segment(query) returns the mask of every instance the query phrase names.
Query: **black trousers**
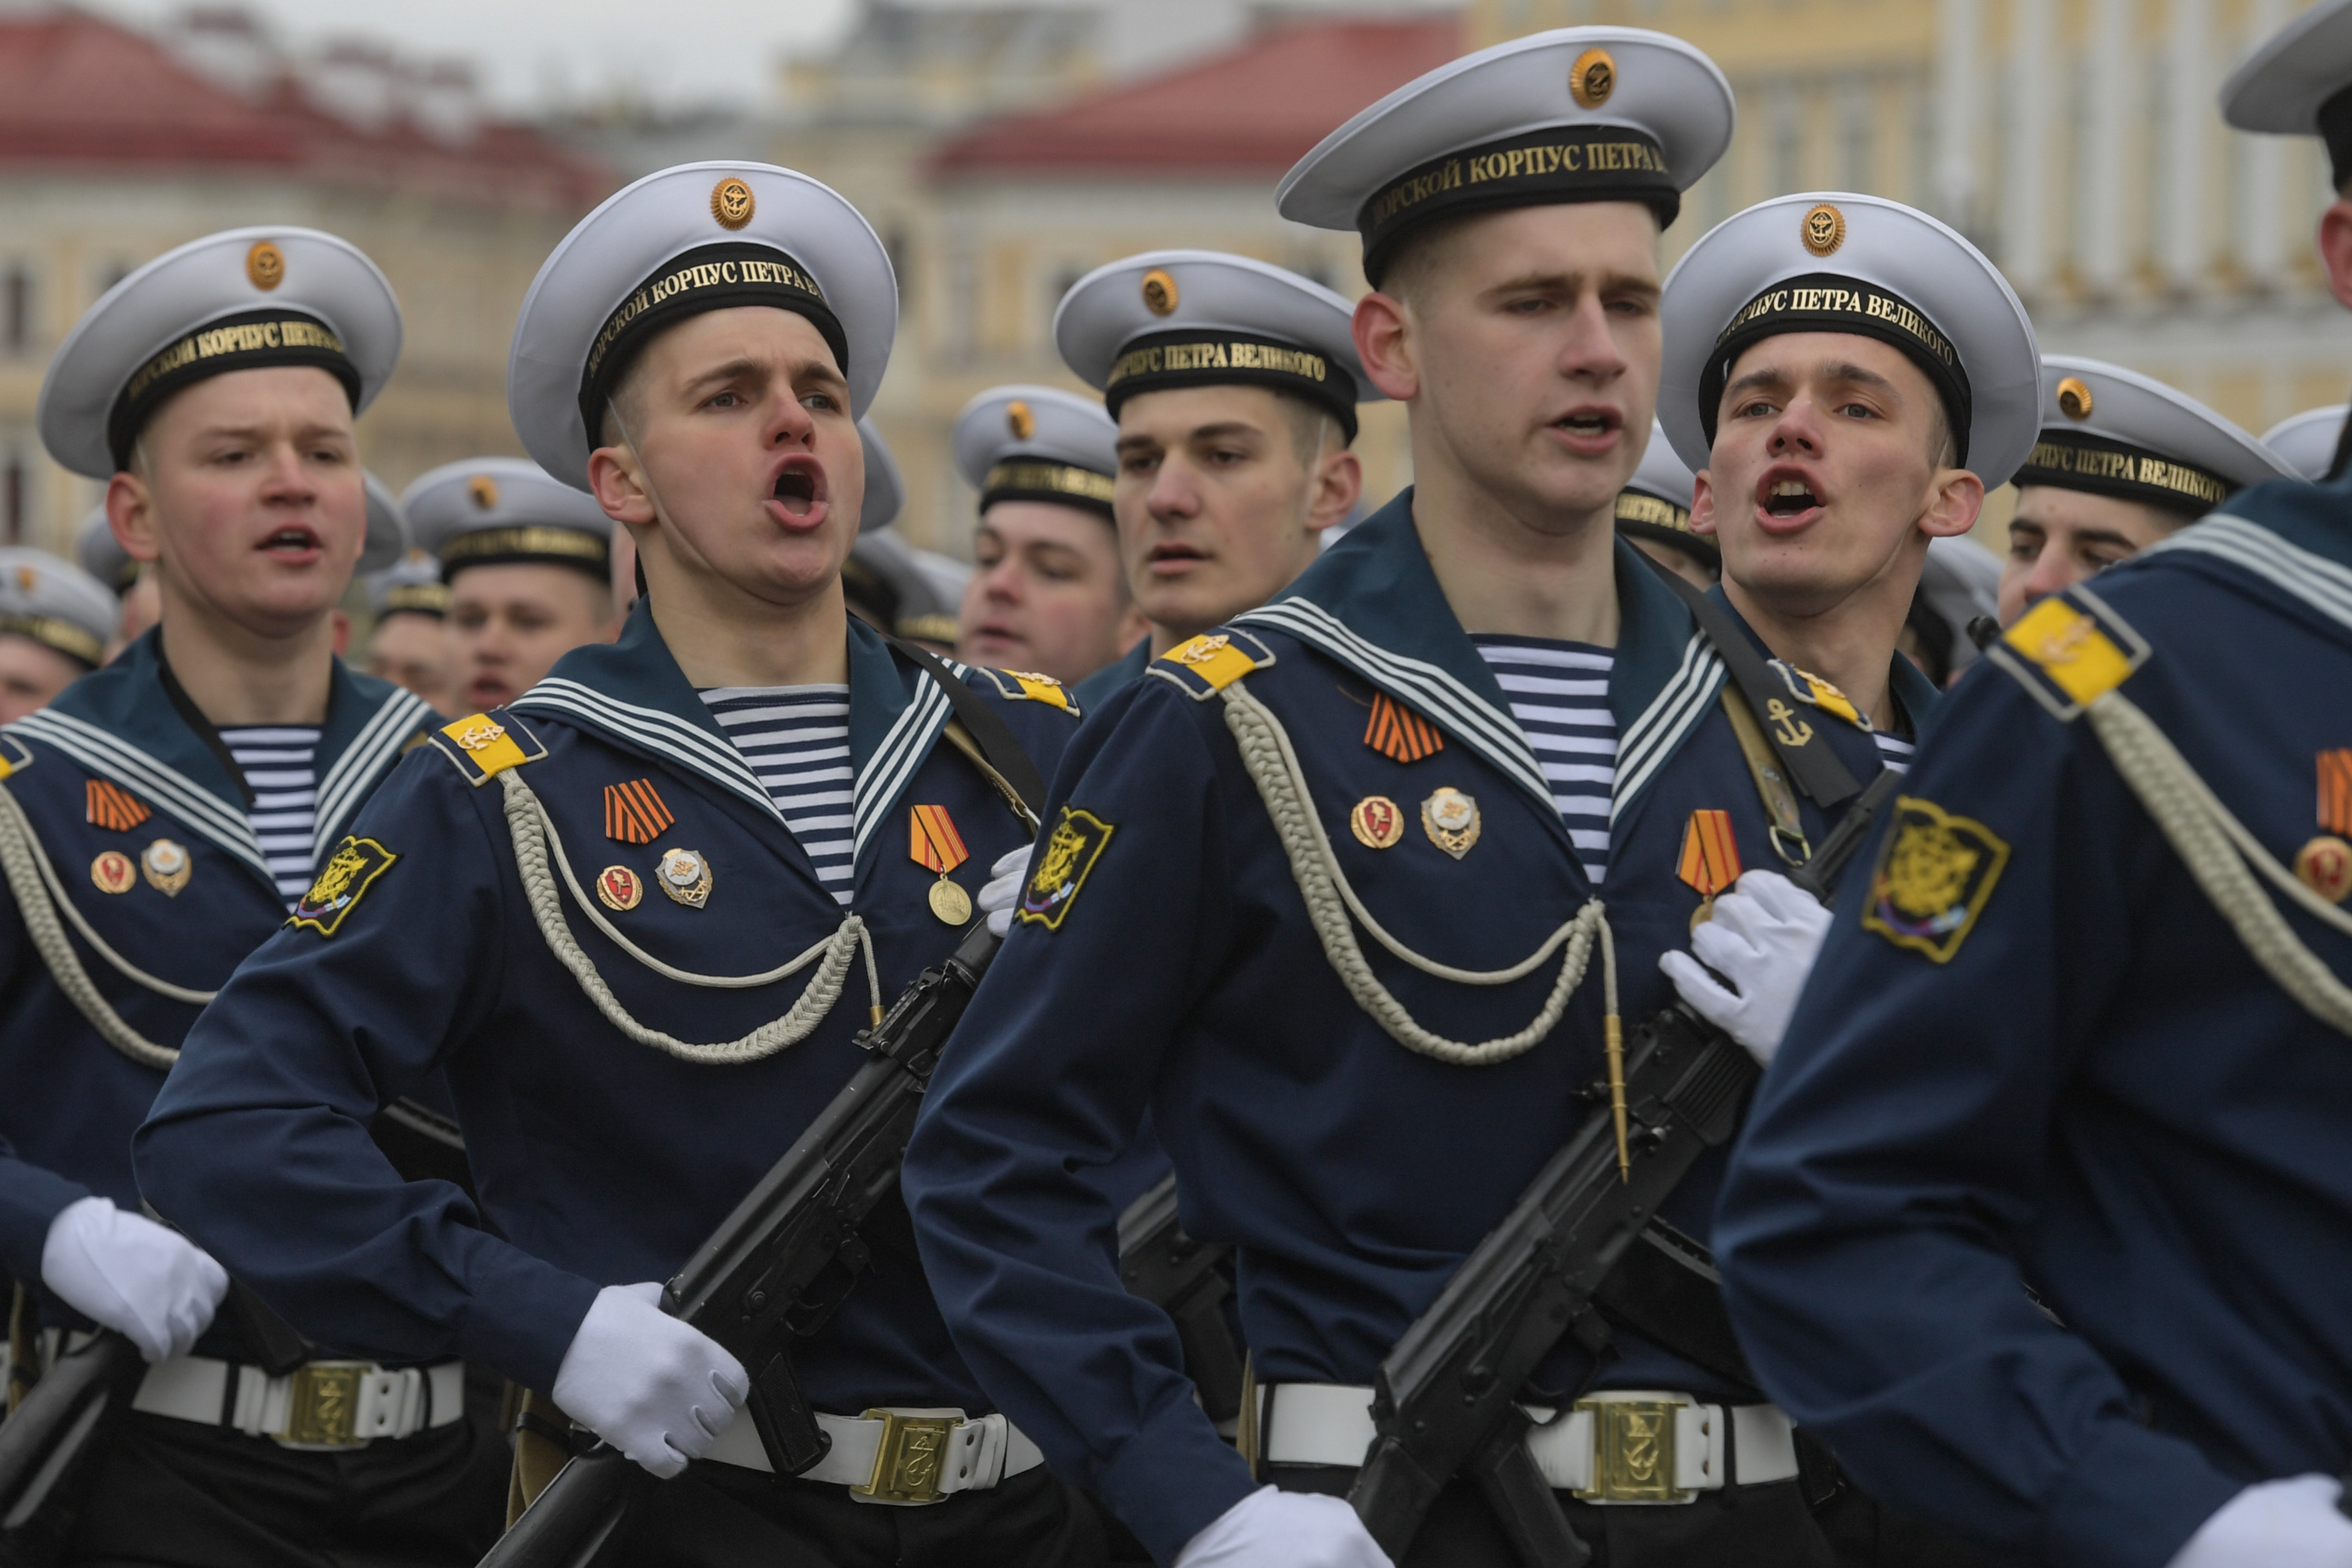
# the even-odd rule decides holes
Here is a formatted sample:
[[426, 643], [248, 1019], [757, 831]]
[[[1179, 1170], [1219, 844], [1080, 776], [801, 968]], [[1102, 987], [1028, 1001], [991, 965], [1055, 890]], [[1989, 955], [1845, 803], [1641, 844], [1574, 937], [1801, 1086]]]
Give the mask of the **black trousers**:
[[235, 1431], [132, 1412], [111, 1438], [68, 1544], [65, 1560], [79, 1568], [469, 1568], [496, 1539], [502, 1522], [508, 1450], [494, 1431], [469, 1420], [406, 1439], [339, 1452], [294, 1451]]
[[[1948, 1535], [1885, 1509], [1847, 1483], [1817, 1509], [1808, 1506], [1799, 1482], [1793, 1480], [1700, 1492], [1690, 1504], [1673, 1506], [1600, 1506], [1556, 1493], [1571, 1527], [1592, 1552], [1592, 1568], [1992, 1568], [1999, 1562]], [[1473, 1483], [1456, 1479], [1444, 1489], [1397, 1568], [1525, 1568]], [[1358, 1472], [1352, 1468], [1275, 1466], [1266, 1478], [1284, 1490], [1344, 1495]]]
[[838, 1485], [775, 1479], [767, 1474], [722, 1464], [698, 1463], [682, 1476], [650, 1489], [627, 1517], [621, 1537], [599, 1560], [597, 1568], [1104, 1568], [1106, 1554], [1104, 1525], [1090, 1502], [1040, 1466], [988, 1490], [961, 1493], [932, 1505], [904, 1507], [861, 1502]]

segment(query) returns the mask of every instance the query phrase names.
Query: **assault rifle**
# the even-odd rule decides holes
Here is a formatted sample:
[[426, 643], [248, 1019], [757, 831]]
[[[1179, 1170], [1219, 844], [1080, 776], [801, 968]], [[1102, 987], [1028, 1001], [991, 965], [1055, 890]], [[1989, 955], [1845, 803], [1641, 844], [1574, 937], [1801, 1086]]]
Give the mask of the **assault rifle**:
[[[1525, 1444], [1531, 1422], [1516, 1403], [1524, 1385], [1565, 1332], [1597, 1357], [1612, 1341], [1612, 1318], [1734, 1381], [1752, 1384], [1715, 1289], [1716, 1278], [1703, 1247], [1657, 1221], [1659, 1207], [1700, 1158], [1733, 1137], [1759, 1070], [1746, 1049], [1677, 1000], [1634, 1031], [1624, 1068], [1630, 1165], [1622, 1174], [1609, 1095], [1461, 1267], [1433, 1304], [1404, 1333], [1378, 1371], [1372, 1411], [1377, 1434], [1348, 1499], [1389, 1556], [1401, 1561], [1439, 1492], [1457, 1473], [1475, 1481], [1521, 1558], [1533, 1568], [1579, 1568], [1590, 1559]], [[1792, 880], [1822, 901], [1900, 775], [1884, 771], [1854, 802]], [[1637, 1310], [1661, 1299], [1665, 1311]]]
[[1203, 1411], [1215, 1422], [1230, 1420], [1241, 1412], [1243, 1375], [1241, 1354], [1223, 1311], [1233, 1289], [1223, 1271], [1231, 1247], [1195, 1239], [1183, 1231], [1178, 1215], [1175, 1177], [1171, 1173], [1129, 1205], [1118, 1222], [1119, 1275], [1129, 1293], [1162, 1308], [1173, 1321], [1181, 1346], [1186, 1372], [1193, 1382]]
[[[901, 1160], [940, 1054], [1001, 944], [982, 919], [945, 962], [923, 972], [898, 998], [879, 1024], [856, 1037], [869, 1058], [664, 1289], [662, 1307], [729, 1349], [751, 1374], [747, 1409], [778, 1480], [803, 1473], [821, 1461], [830, 1446], [803, 1393], [793, 1359], [794, 1342], [821, 1330], [871, 1259], [859, 1227], [898, 1184]], [[593, 1561], [653, 1478], [607, 1445], [573, 1457], [481, 1562], [480, 1568], [582, 1568]]]

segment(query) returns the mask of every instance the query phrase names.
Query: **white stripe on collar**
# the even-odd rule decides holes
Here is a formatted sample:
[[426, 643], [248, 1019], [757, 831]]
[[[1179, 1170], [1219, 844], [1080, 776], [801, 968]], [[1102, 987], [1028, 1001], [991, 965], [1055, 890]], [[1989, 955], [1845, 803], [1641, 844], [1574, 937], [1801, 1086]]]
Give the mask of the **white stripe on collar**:
[[164, 807], [183, 825], [247, 864], [274, 887], [275, 882], [248, 818], [240, 807], [233, 807], [187, 776], [116, 734], [53, 709], [43, 709], [8, 726], [13, 732], [51, 744], [86, 768]]
[[513, 709], [542, 710], [584, 719], [662, 756], [752, 803], [780, 826], [782, 820], [771, 796], [732, 743], [663, 710], [623, 702], [578, 681], [551, 677], [537, 684], [510, 705]]
[[[930, 750], [951, 714], [950, 700], [932, 676], [918, 669], [916, 696], [892, 725], [875, 752], [859, 770], [855, 784], [855, 835], [852, 866], [857, 865], [872, 832], [878, 827]], [[942, 661], [959, 680], [966, 678], [966, 668], [952, 660]]]
[[2270, 530], [2227, 513], [2215, 513], [2139, 552], [2144, 557], [2171, 551], [2190, 551], [2212, 555], [2239, 566], [2298, 598], [2336, 622], [2352, 629], [2352, 569], [2290, 542]]
[[383, 774], [397, 762], [408, 739], [434, 717], [430, 706], [407, 690], [395, 689], [320, 778], [317, 791], [313, 861], [323, 862], [331, 842]]
[[[1235, 625], [1265, 625], [1299, 637], [1374, 682], [1411, 700], [1544, 805], [1553, 806], [1552, 790], [1517, 723], [1444, 668], [1397, 654], [1362, 637], [1318, 605], [1296, 597], [1236, 616]], [[1705, 714], [1724, 677], [1722, 664], [1701, 633], [1693, 632], [1678, 670], [1622, 735], [1611, 814], [1612, 824]]]

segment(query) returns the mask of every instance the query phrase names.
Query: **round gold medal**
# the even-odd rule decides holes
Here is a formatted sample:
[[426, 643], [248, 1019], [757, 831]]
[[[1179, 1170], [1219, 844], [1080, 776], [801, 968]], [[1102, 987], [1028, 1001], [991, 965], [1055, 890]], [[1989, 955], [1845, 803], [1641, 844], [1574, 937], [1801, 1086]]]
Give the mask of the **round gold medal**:
[[929, 906], [935, 916], [944, 922], [953, 926], [961, 926], [971, 920], [973, 910], [972, 901], [969, 894], [958, 884], [944, 877], [932, 885], [928, 897]]
[[2298, 851], [2293, 867], [2296, 876], [2304, 884], [2330, 902], [2342, 903], [2352, 891], [2352, 844], [2332, 835], [2321, 835], [2311, 839]]
[[108, 850], [96, 857], [91, 864], [90, 876], [94, 886], [102, 892], [117, 895], [128, 892], [136, 882], [136, 873], [130, 857], [117, 850]]

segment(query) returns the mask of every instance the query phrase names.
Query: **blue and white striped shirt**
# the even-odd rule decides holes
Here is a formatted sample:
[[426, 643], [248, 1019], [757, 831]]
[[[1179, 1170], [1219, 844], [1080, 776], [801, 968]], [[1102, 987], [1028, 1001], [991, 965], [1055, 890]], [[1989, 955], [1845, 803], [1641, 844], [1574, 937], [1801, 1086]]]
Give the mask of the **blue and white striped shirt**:
[[705, 689], [698, 692], [768, 792], [820, 880], [841, 907], [849, 907], [854, 890], [854, 772], [848, 737], [849, 689], [841, 683], [786, 687]]

